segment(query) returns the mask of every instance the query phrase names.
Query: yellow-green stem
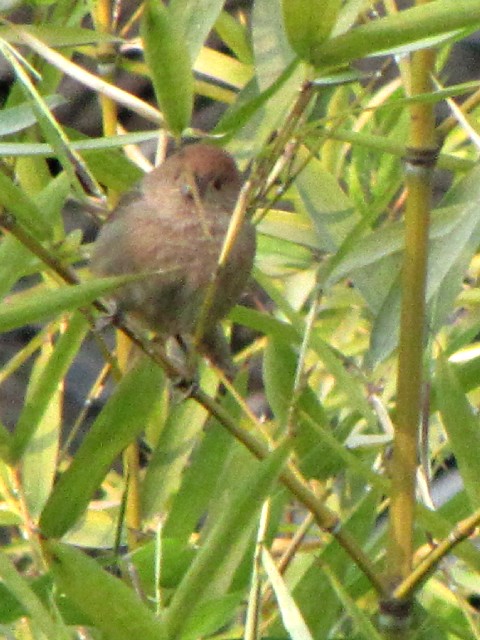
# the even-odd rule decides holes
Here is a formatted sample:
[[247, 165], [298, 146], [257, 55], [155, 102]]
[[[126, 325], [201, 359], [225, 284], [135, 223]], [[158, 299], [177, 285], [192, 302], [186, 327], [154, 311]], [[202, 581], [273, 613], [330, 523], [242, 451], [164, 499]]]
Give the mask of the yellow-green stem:
[[403, 302], [402, 306], [400, 348], [398, 368], [397, 417], [394, 442], [394, 451], [391, 464], [392, 486], [390, 520], [390, 548], [391, 574], [395, 583], [397, 579], [406, 577], [410, 571], [413, 552], [412, 537], [416, 464], [417, 466], [417, 429], [420, 413], [422, 378], [422, 352], [425, 305], [424, 301], [426, 260], [427, 256], [426, 243], [426, 231], [428, 231], [429, 199], [429, 189], [422, 174], [424, 170], [409, 169], [411, 175], [407, 179], [409, 198], [406, 213], [405, 249], [403, 279]]
[[[436, 147], [434, 115], [432, 105], [418, 103], [411, 106], [410, 134], [406, 162], [406, 173], [405, 182], [408, 193], [405, 215], [405, 248], [402, 281], [402, 303], [399, 350], [397, 393], [397, 415], [391, 469], [392, 482], [388, 560], [387, 566], [389, 582], [393, 588], [410, 574], [412, 568], [413, 548], [413, 534], [418, 431], [421, 412], [423, 353], [425, 318], [425, 296], [427, 268], [429, 222], [431, 200], [431, 176], [436, 157]], [[434, 61], [434, 52], [429, 50], [415, 52], [411, 59], [411, 86], [412, 96], [431, 90], [430, 76]]]
[[431, 553], [418, 563], [405, 581], [398, 586], [393, 594], [394, 598], [403, 599], [407, 597], [424, 582], [429, 575], [435, 570], [440, 562], [457, 546], [464, 540], [473, 535], [480, 523], [480, 510], [478, 510], [470, 516], [458, 523], [447, 537], [441, 541], [433, 548]]

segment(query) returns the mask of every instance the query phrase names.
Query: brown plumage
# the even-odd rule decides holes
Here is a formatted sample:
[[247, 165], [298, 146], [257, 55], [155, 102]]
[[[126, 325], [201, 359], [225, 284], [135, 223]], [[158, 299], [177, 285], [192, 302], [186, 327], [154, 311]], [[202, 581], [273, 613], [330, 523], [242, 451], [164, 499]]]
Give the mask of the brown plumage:
[[[93, 272], [101, 276], [159, 272], [143, 279], [121, 287], [114, 295], [120, 310], [129, 313], [151, 329], [165, 336], [182, 335], [188, 338], [195, 333], [207, 289], [217, 270], [218, 259], [241, 186], [241, 177], [232, 158], [227, 152], [212, 146], [201, 143], [187, 146], [171, 156], [160, 166], [144, 177], [134, 190], [124, 196], [102, 229], [95, 243], [91, 263]], [[255, 254], [255, 233], [252, 225], [245, 221], [229, 256], [224, 269], [219, 273], [214, 298], [206, 318], [204, 335], [199, 346], [216, 364], [224, 365], [226, 355], [217, 324], [237, 302], [247, 283]]]

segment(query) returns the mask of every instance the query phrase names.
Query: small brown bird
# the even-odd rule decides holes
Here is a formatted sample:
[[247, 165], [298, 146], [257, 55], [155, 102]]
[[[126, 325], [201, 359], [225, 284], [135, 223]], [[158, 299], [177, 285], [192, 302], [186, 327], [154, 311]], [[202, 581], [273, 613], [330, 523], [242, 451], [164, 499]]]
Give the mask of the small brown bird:
[[[101, 231], [94, 245], [91, 266], [94, 273], [102, 276], [149, 273], [145, 278], [123, 286], [113, 294], [120, 311], [129, 313], [146, 327], [165, 337], [180, 336], [189, 341], [195, 334], [202, 313], [202, 335], [197, 347], [215, 363], [228, 371], [230, 356], [219, 322], [237, 302], [248, 281], [254, 258], [256, 245], [254, 228], [248, 221], [244, 222], [223, 268], [217, 274], [218, 260], [242, 182], [233, 158], [225, 151], [210, 145], [199, 143], [186, 146], [144, 177], [133, 191], [125, 194]], [[214, 298], [207, 309], [202, 311], [207, 289], [217, 273]]]

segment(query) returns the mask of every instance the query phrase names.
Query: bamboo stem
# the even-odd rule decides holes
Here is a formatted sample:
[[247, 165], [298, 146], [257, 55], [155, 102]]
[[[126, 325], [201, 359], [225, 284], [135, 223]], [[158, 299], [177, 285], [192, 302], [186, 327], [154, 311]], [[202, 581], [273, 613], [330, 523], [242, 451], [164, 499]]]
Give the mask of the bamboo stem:
[[[413, 559], [413, 539], [418, 438], [422, 401], [423, 350], [426, 304], [425, 297], [427, 270], [429, 221], [431, 204], [432, 176], [438, 152], [435, 134], [434, 108], [429, 104], [413, 103], [410, 108], [410, 127], [405, 174], [405, 183], [408, 193], [405, 215], [405, 244], [402, 279], [402, 306], [401, 310], [397, 392], [397, 414], [390, 472], [392, 485], [390, 504], [389, 534], [387, 564], [388, 584], [395, 595], [395, 587], [411, 574]], [[431, 50], [421, 50], [411, 55], [411, 92], [413, 97], [431, 90], [431, 75], [435, 59], [435, 52]], [[385, 625], [388, 629], [405, 630], [408, 626], [410, 603], [394, 597], [383, 603], [382, 611]]]
[[408, 577], [398, 586], [393, 595], [396, 599], [404, 599], [414, 592], [431, 575], [438, 565], [452, 550], [455, 547], [474, 533], [480, 523], [480, 510], [476, 510], [472, 515], [457, 523], [449, 535], [435, 546], [431, 552], [415, 567]]

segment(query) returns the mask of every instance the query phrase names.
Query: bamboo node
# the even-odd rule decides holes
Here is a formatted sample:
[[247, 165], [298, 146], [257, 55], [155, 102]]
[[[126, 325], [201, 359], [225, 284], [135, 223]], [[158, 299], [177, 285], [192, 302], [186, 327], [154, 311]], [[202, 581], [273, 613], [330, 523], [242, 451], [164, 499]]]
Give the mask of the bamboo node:
[[416, 170], [416, 168], [431, 169], [435, 167], [440, 153], [440, 146], [428, 148], [421, 148], [407, 147], [405, 156], [404, 157], [404, 161], [408, 169]]
[[411, 620], [413, 600], [409, 599], [387, 598], [380, 602], [379, 625], [383, 629], [391, 631], [399, 631], [409, 628]]

